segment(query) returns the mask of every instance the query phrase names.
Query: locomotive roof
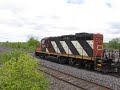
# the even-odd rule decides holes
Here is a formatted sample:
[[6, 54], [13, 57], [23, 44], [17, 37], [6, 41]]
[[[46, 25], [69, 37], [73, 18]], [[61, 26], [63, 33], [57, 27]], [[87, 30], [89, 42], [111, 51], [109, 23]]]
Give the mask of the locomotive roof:
[[76, 35], [63, 35], [61, 36], [49, 37], [46, 39], [51, 38], [58, 38], [63, 37], [61, 38], [66, 37], [72, 37]]
[[63, 35], [60, 37], [72, 37], [76, 35], [74, 35]]
[[83, 32], [82, 33], [78, 33], [74, 34], [77, 36], [78, 35], [90, 35], [94, 33], [89, 33]]
[[92, 38], [93, 37], [93, 33], [89, 33], [84, 32], [80, 33], [76, 33], [75, 35], [65, 35], [52, 37], [46, 37], [42, 39], [52, 39], [59, 38], [63, 39], [68, 38], [72, 38], [76, 37], [81, 38]]

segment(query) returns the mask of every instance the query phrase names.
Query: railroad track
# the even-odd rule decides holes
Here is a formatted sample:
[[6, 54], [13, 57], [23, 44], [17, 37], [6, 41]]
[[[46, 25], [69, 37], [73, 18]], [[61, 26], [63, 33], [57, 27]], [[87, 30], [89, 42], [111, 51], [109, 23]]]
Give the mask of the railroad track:
[[38, 69], [45, 73], [61, 81], [63, 81], [69, 84], [74, 86], [83, 90], [112, 90], [108, 88], [95, 83], [81, 79], [81, 78], [70, 75], [64, 72], [59, 71], [53, 68], [51, 68], [48, 66], [41, 64], [40, 64], [42, 68], [43, 69]]
[[[120, 74], [114, 73], [106, 73], [106, 75], [112, 76], [116, 78], [120, 78]], [[105, 75], [101, 72], [100, 72], [93, 70], [89, 70], [84, 68], [83, 70], [85, 70], [90, 71], [96, 73]], [[55, 63], [58, 63], [54, 60], [55, 61], [52, 60], [48, 60]], [[72, 66], [77, 68], [79, 67], [77, 66]], [[41, 58], [34, 56], [39, 59]], [[42, 59], [45, 60], [47, 59]]]
[[[76, 76], [72, 76], [63, 71], [59, 70], [61, 71], [57, 71], [58, 70], [50, 66], [47, 66], [41, 65], [44, 69], [40, 71], [43, 71], [43, 72], [48, 74], [52, 76], [52, 77], [56, 77], [55, 78], [65, 82], [71, 85], [72, 86], [77, 87], [81, 89], [82, 88], [84, 90], [108, 90], [113, 89], [111, 88], [114, 87], [118, 89], [115, 90], [120, 90], [118, 88], [120, 88], [115, 85], [113, 85], [115, 83], [111, 84], [112, 86], [112, 87], [110, 85], [109, 87], [109, 83], [107, 87], [107, 85], [105, 86], [104, 84], [100, 84], [99, 86], [99, 83], [97, 84], [91, 81], [86, 81], [86, 79], [81, 79], [81, 78]], [[108, 76], [112, 76], [117, 78], [116, 79], [118, 78], [119, 79], [118, 75], [114, 74], [116, 75], [112, 75], [108, 74]], [[55, 73], [52, 74], [48, 72], [52, 72], [53, 70], [55, 72], [56, 70], [56, 75]], [[53, 59], [51, 60], [52, 59], [48, 59], [51, 61], [55, 63], [57, 63], [53, 61]], [[57, 74], [57, 72], [60, 73], [62, 73], [62, 76], [61, 74]], [[96, 72], [94, 71], [90, 70], [92, 71], [90, 72]], [[46, 70], [48, 69], [48, 71], [44, 71]], [[95, 73], [99, 73], [101, 72], [97, 72]], [[73, 79], [69, 79], [69, 78], [73, 78]], [[39, 57], [34, 56], [37, 58]], [[75, 77], [77, 79], [74, 79]], [[50, 70], [53, 69], [52, 71]], [[85, 83], [87, 84], [82, 84]], [[65, 80], [64, 78], [65, 76]], [[59, 75], [61, 76], [58, 76]]]
[[112, 76], [119, 79], [120, 78], [120, 74], [112, 73], [107, 75]]

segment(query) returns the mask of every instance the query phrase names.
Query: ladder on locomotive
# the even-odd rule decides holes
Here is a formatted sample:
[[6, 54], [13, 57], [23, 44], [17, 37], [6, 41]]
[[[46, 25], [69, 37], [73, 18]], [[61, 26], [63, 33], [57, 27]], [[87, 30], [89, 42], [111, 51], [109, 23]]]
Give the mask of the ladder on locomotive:
[[[110, 69], [106, 68], [111, 66], [109, 66], [111, 61], [112, 64], [112, 62], [116, 57], [115, 56], [115, 52], [114, 54], [112, 49], [112, 51], [105, 49], [103, 51], [103, 55], [102, 53], [101, 57], [102, 58], [96, 57], [98, 52], [100, 51], [97, 51], [94, 62], [94, 69], [98, 71], [108, 72], [112, 70]], [[118, 58], [119, 56], [118, 62], [120, 62], [120, 48], [118, 52]], [[120, 66], [120, 65], [119, 64], [119, 66]], [[119, 68], [120, 70], [120, 67]]]
[[94, 63], [94, 69], [98, 71], [101, 71], [102, 69], [103, 56], [103, 55], [102, 53], [101, 57], [97, 57], [97, 55], [99, 51], [98, 49], [97, 52], [95, 56]]

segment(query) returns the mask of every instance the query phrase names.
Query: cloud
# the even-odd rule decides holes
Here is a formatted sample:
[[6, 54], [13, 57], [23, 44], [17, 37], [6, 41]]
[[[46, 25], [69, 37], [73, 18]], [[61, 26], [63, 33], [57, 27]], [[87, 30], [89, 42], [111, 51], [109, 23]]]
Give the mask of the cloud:
[[110, 8], [112, 8], [112, 4], [107, 2], [105, 4]]
[[120, 22], [113, 22], [111, 23], [110, 24], [112, 29], [120, 29]]
[[67, 0], [67, 3], [72, 4], [80, 4], [84, 3], [84, 0]]
[[108, 28], [110, 29], [105, 31], [109, 31], [110, 34], [120, 34], [120, 22], [111, 22], [113, 23], [109, 23], [110, 28]]
[[[28, 35], [34, 35], [40, 37], [40, 38], [45, 37], [62, 35], [69, 34], [73, 34], [81, 32], [100, 33], [104, 34], [105, 39], [103, 40], [108, 41], [116, 36], [113, 35], [119, 36], [119, 28], [120, 17], [119, 8], [120, 8], [119, 4], [119, 0], [110, 1], [106, 0], [0, 0], [0, 30], [1, 34], [0, 37], [0, 41], [25, 41]], [[117, 24], [113, 23], [115, 22], [119, 22]]]

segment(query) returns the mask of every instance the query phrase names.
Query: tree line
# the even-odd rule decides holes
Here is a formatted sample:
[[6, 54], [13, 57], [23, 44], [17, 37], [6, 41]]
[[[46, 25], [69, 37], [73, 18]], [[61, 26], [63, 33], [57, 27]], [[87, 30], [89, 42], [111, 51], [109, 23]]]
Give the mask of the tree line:
[[107, 43], [104, 43], [104, 48], [116, 49], [120, 49], [120, 38], [115, 38], [113, 39]]

